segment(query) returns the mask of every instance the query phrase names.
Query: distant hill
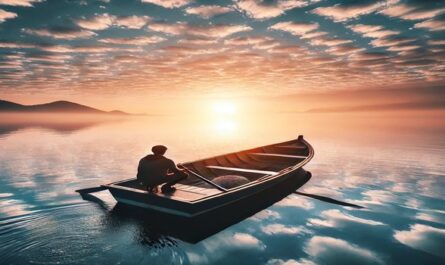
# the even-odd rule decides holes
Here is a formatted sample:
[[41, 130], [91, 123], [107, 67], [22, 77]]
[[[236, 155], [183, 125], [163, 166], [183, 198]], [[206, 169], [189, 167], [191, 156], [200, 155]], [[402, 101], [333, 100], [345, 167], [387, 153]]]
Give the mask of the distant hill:
[[108, 112], [104, 111], [84, 105], [72, 102], [66, 101], [57, 101], [49, 103], [33, 105], [24, 105], [15, 103], [10, 101], [0, 100], [0, 112], [18, 112], [41, 113], [60, 113], [93, 114], [102, 114], [125, 115], [132, 115], [122, 111], [116, 110]]

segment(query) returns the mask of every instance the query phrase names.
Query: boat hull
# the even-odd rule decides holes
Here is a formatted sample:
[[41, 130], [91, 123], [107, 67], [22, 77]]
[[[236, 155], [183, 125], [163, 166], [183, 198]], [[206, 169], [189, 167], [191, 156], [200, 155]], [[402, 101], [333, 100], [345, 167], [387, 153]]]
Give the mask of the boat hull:
[[[269, 188], [253, 191], [242, 199], [232, 200], [219, 207], [215, 207], [210, 210], [204, 211], [192, 216], [173, 214], [156, 209], [141, 207], [138, 205], [119, 202], [111, 212], [112, 217], [120, 220], [122, 218], [132, 218], [135, 222], [140, 223], [140, 229], [144, 237], [149, 241], [153, 241], [153, 230], [159, 234], [171, 236], [192, 243], [198, 242], [224, 229], [249, 217], [281, 200], [305, 184], [311, 177], [310, 173], [301, 168], [297, 171], [273, 183], [273, 188]], [[222, 202], [215, 200], [213, 203], [217, 204]]]
[[[148, 210], [161, 212], [167, 214], [189, 218], [191, 218], [208, 213], [227, 208], [249, 199], [249, 197], [262, 197], [266, 193], [274, 192], [287, 195], [308, 181], [308, 174], [303, 168], [299, 168], [291, 172], [282, 175], [275, 178], [238, 191], [224, 193], [219, 196], [191, 203], [186, 202], [174, 201], [167, 198], [148, 194], [145, 192], [136, 192], [119, 188], [115, 188], [111, 186], [107, 187], [113, 196], [119, 203], [143, 208]], [[291, 187], [290, 191], [285, 187]]]

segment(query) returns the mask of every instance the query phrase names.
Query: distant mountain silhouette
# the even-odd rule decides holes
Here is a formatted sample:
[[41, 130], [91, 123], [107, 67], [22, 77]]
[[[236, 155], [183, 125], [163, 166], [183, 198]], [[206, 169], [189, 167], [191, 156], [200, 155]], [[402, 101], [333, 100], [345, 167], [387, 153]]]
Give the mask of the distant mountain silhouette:
[[66, 101], [57, 101], [49, 103], [33, 105], [24, 105], [15, 103], [10, 101], [0, 100], [0, 112], [21, 112], [40, 113], [44, 112], [49, 113], [68, 113], [91, 114], [102, 114], [125, 115], [129, 115], [131, 114], [122, 111], [116, 110], [108, 112], [87, 106], [72, 102]]

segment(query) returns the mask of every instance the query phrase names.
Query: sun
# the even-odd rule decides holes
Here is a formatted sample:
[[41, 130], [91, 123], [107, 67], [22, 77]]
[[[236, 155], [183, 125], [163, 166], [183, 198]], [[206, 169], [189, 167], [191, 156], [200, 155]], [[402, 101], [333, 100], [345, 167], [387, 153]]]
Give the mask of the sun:
[[212, 107], [213, 107], [213, 111], [218, 114], [225, 115], [232, 115], [236, 113], [236, 106], [233, 102], [225, 101], [218, 101], [220, 102], [215, 102]]

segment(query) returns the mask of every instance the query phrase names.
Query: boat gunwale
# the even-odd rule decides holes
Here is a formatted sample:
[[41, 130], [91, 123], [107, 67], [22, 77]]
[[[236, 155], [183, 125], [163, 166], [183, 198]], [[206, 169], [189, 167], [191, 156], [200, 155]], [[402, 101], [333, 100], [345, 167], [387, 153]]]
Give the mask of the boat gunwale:
[[[141, 193], [160, 198], [177, 201], [179, 203], [194, 205], [217, 197], [224, 196], [245, 190], [252, 187], [257, 186], [265, 182], [271, 181], [289, 174], [301, 168], [309, 162], [313, 158], [314, 154], [314, 149], [305, 139], [301, 138], [302, 139], [297, 138], [297, 139], [292, 140], [274, 144], [260, 147], [268, 147], [296, 141], [302, 141], [308, 148], [309, 152], [306, 158], [293, 166], [287, 167], [281, 170], [276, 174], [270, 175], [265, 175], [256, 180], [250, 182], [227, 190], [228, 191], [218, 193], [200, 198], [195, 200], [190, 201], [174, 200], [176, 199], [165, 198], [157, 195], [151, 194], [147, 191], [142, 190], [123, 186], [117, 184], [137, 179], [136, 178], [128, 179], [115, 182], [101, 186], [108, 188], [111, 188], [134, 192]], [[259, 147], [253, 148], [216, 156], [225, 156], [242, 152], [246, 152], [255, 149]], [[194, 163], [215, 157], [215, 156], [207, 158], [201, 159], [190, 162], [182, 163], [183, 164], [190, 164]]]

